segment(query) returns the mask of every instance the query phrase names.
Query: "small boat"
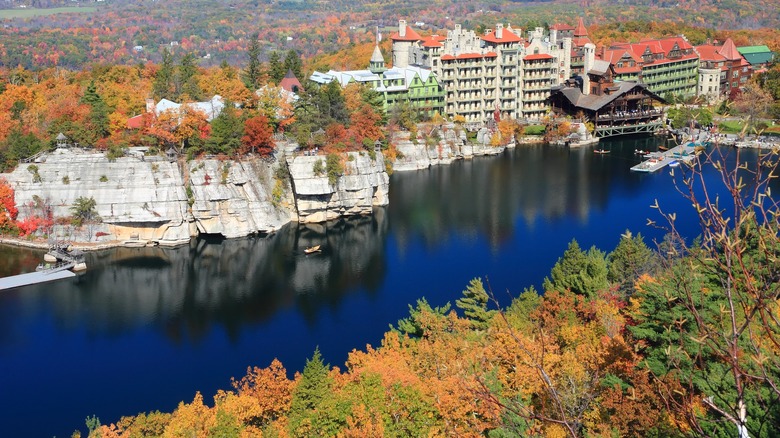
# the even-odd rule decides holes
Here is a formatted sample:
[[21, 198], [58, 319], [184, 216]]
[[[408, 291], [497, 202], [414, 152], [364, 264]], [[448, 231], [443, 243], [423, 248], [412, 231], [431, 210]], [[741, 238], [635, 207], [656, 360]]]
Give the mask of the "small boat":
[[669, 162], [668, 166], [671, 167], [675, 167], [679, 166], [680, 162], [676, 160], [673, 160]]
[[321, 251], [321, 245], [318, 245], [304, 249], [304, 253], [306, 254], [310, 254]]
[[601, 149], [598, 149], [594, 150], [594, 153], [599, 154], [606, 154], [610, 152], [609, 150]]
[[649, 153], [648, 151], [637, 149], [635, 149], [634, 153], [644, 155]]

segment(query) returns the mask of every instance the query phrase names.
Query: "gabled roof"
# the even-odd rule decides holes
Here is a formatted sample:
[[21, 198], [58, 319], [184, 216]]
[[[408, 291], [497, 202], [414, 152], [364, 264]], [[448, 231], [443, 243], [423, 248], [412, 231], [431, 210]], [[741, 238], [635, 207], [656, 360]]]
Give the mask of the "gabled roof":
[[522, 41], [522, 38], [515, 34], [510, 27], [502, 29], [502, 34], [499, 39], [496, 35], [496, 31], [492, 30], [480, 38], [483, 40], [492, 43], [514, 43]]
[[573, 106], [593, 111], [597, 111], [616, 99], [621, 96], [637, 88], [641, 88], [643, 92], [660, 102], [665, 103], [665, 100], [648, 89], [646, 84], [632, 81], [624, 81], [616, 84], [616, 89], [607, 95], [584, 95], [578, 87], [569, 87], [559, 86], [552, 89], [553, 94], [560, 92]]
[[699, 55], [701, 61], [714, 62], [725, 62], [726, 58], [719, 53], [719, 46], [709, 45], [704, 45], [696, 46], [695, 49]]
[[431, 35], [429, 36], [423, 37], [421, 45], [424, 47], [443, 47], [443, 43], [446, 39], [446, 36], [436, 35]]

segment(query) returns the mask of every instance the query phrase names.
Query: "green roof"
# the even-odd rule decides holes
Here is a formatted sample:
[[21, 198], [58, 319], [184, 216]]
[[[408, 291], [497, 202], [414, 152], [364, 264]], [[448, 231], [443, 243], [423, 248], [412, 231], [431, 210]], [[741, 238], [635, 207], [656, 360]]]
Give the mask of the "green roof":
[[757, 46], [752, 46], [738, 47], [737, 49], [742, 55], [748, 54], [752, 54], [763, 53], [767, 52], [771, 53], [771, 51], [767, 45], [755, 45]]

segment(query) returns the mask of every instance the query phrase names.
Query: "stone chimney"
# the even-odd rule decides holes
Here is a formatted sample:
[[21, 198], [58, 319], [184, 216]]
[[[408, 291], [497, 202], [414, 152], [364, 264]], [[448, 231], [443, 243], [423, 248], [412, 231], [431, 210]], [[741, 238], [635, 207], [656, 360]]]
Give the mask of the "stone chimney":
[[406, 26], [407, 28], [406, 20], [399, 20], [399, 36], [401, 37], [405, 37], [406, 35]]
[[497, 23], [496, 25], [495, 36], [498, 40], [499, 39], [503, 38], [503, 24], [501, 23]]
[[153, 99], [151, 98], [147, 98], [145, 102], [146, 102], [146, 111], [147, 113], [151, 113], [155, 112], [155, 104]]
[[590, 94], [590, 82], [589, 78], [588, 73], [593, 67], [595, 62], [595, 45], [591, 43], [588, 43], [583, 46], [584, 54], [584, 60], [583, 83], [583, 94]]

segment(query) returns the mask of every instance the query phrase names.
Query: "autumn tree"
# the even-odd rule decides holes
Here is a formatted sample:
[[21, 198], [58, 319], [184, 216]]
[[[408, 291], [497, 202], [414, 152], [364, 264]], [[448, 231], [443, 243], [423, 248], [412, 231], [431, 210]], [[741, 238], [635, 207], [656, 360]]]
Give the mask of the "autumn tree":
[[262, 115], [247, 119], [244, 125], [244, 134], [241, 140], [242, 147], [241, 152], [246, 153], [250, 152], [257, 153], [261, 155], [268, 155], [272, 153], [275, 145], [273, 137], [273, 130], [266, 116]]
[[7, 233], [15, 229], [14, 222], [17, 216], [18, 212], [17, 208], [15, 206], [15, 198], [14, 191], [5, 179], [0, 178], [0, 232]]

